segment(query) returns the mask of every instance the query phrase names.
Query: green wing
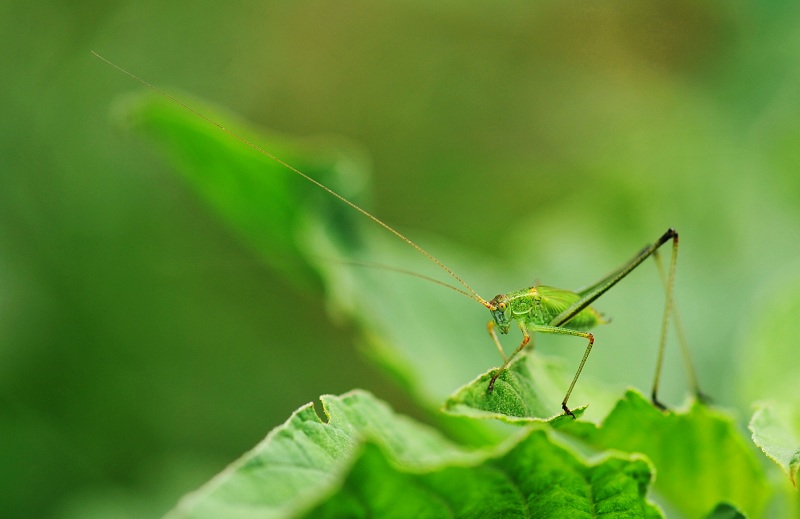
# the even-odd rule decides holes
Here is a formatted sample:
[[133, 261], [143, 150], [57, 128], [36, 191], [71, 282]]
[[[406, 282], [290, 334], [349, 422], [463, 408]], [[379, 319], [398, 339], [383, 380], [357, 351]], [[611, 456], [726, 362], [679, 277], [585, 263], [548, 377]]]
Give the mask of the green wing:
[[[541, 297], [540, 303], [545, 313], [554, 318], [581, 299], [579, 294], [569, 291], [552, 287], [544, 286], [538, 286], [536, 288]], [[590, 307], [586, 307], [566, 323], [563, 326], [570, 329], [579, 330], [588, 330], [598, 325], [607, 323], [607, 320], [597, 311]]]

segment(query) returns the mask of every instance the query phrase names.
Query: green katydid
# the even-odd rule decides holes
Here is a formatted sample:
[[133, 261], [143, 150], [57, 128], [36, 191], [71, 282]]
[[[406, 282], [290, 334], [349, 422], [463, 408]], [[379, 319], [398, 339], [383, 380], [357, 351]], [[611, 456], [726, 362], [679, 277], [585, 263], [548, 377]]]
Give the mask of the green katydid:
[[[641, 250], [635, 257], [603, 279], [581, 291], [570, 291], [547, 286], [535, 286], [496, 296], [487, 301], [451, 269], [416, 243], [367, 211], [298, 169], [257, 145], [218, 123], [171, 95], [92, 51], [97, 58], [151, 89], [222, 131], [315, 185], [368, 218], [406, 243], [437, 265], [462, 286], [465, 290], [434, 280], [480, 303], [490, 311], [492, 319], [487, 326], [490, 335], [504, 361], [501, 367], [493, 374], [487, 387], [487, 393], [491, 393], [499, 377], [516, 357], [531, 341], [532, 333], [536, 332], [576, 336], [587, 340], [587, 345], [577, 370], [562, 401], [561, 407], [565, 413], [574, 417], [567, 404], [569, 399], [593, 346], [594, 336], [587, 331], [605, 321], [601, 315], [589, 305], [609, 290], [649, 257], [655, 258], [666, 292], [666, 298], [654, 381], [651, 396], [653, 404], [663, 409], [663, 405], [658, 401], [657, 394], [668, 323], [674, 317], [691, 385], [696, 395], [702, 396], [690, 360], [682, 328], [675, 312], [672, 297], [678, 248], [678, 232], [669, 228], [657, 241]], [[512, 321], [516, 322], [523, 336], [522, 341], [510, 356], [505, 354], [497, 333], [509, 334]], [[664, 272], [657, 250], [668, 241], [672, 241], [672, 252], [668, 272]]]

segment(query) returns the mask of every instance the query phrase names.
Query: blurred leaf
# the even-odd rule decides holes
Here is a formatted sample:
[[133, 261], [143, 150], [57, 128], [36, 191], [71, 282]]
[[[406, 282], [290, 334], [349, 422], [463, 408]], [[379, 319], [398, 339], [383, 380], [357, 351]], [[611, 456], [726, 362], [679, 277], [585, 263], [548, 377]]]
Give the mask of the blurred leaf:
[[643, 453], [652, 461], [659, 474], [653, 489], [688, 517], [701, 517], [721, 502], [731, 503], [749, 516], [759, 517], [768, 498], [769, 490], [764, 473], [731, 417], [694, 401], [687, 411], [663, 412], [657, 409], [638, 392], [630, 390], [599, 427], [583, 421], [565, 425], [562, 431], [575, 434], [597, 449], [617, 449], [624, 452]]
[[[554, 426], [574, 420], [561, 411], [561, 403], [567, 387], [564, 382], [569, 377], [562, 360], [531, 353], [519, 355], [497, 379], [492, 393], [487, 392], [489, 381], [497, 370], [493, 369], [481, 375], [476, 379], [458, 390], [445, 404], [444, 411], [452, 414], [477, 418], [494, 418], [511, 423], [547, 422]], [[576, 418], [582, 415], [587, 406], [571, 409]]]
[[784, 470], [796, 488], [798, 471], [800, 467], [800, 415], [789, 406], [772, 402], [759, 404], [750, 422], [749, 427], [754, 442], [764, 453]]
[[[134, 117], [158, 139], [188, 181], [234, 231], [252, 244], [266, 262], [304, 285], [311, 278], [322, 278], [332, 314], [348, 317], [360, 327], [370, 355], [393, 374], [426, 408], [435, 409], [464, 380], [498, 362], [485, 332], [482, 306], [431, 283], [411, 277], [399, 284], [399, 274], [362, 265], [405, 267], [421, 263], [429, 269], [430, 264], [413, 248], [319, 188], [168, 100], [148, 95], [141, 98], [134, 107]], [[364, 174], [352, 160], [329, 146], [312, 146], [263, 134], [196, 101], [190, 101], [207, 115], [349, 198], [358, 195]], [[460, 259], [459, 267], [472, 264], [471, 272], [482, 272], [479, 261], [469, 261], [470, 255], [462, 250], [449, 255]], [[286, 324], [300, 325], [305, 321], [301, 309], [295, 309]], [[435, 250], [448, 251], [448, 247], [440, 243]]]
[[[312, 274], [297, 248], [296, 233], [303, 215], [302, 208], [311, 205], [328, 218], [335, 219], [337, 215], [326, 211], [337, 206], [330, 204], [329, 195], [322, 196], [323, 203], [318, 203], [321, 194], [281, 164], [254, 149], [168, 99], [154, 92], [127, 99], [127, 104], [117, 108], [122, 117], [130, 118], [142, 129], [151, 134], [189, 184], [237, 234], [256, 249], [267, 263], [296, 281], [307, 282]], [[187, 95], [186, 102], [232, 132], [260, 146], [308, 174], [336, 188], [346, 196], [356, 198], [362, 182], [363, 172], [354, 157], [353, 151], [344, 152], [342, 145], [309, 140], [289, 139], [257, 131], [231, 115]], [[346, 220], [339, 225], [346, 228]]]
[[311, 403], [299, 409], [285, 424], [272, 431], [262, 443], [194, 494], [187, 496], [169, 518], [242, 518], [293, 517], [305, 513], [310, 517], [500, 517], [563, 517], [567, 509], [572, 516], [597, 517], [610, 513], [639, 517], [661, 517], [659, 510], [645, 499], [653, 475], [647, 462], [636, 456], [612, 455], [597, 463], [587, 464], [565, 448], [555, 445], [544, 430], [535, 430], [492, 448], [475, 451], [464, 450], [428, 428], [397, 414], [366, 392], [355, 391], [340, 397], [322, 396], [327, 422], [320, 421]]

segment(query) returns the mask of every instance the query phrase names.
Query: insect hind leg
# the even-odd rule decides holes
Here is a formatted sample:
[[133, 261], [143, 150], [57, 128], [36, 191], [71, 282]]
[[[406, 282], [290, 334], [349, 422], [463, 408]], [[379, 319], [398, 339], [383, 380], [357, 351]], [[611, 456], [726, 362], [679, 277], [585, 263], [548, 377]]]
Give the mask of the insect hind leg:
[[680, 347], [689, 384], [697, 400], [703, 402], [709, 402], [710, 398], [701, 391], [697, 375], [693, 365], [684, 329], [674, 300], [673, 291], [678, 249], [678, 236], [676, 231], [672, 239], [673, 243], [668, 273], [666, 272], [660, 256], [657, 250], [653, 250], [652, 257], [658, 269], [661, 280], [665, 290], [667, 299], [665, 307], [659, 344], [655, 375], [651, 395], [651, 402], [657, 407], [663, 410], [667, 407], [657, 399], [657, 393], [659, 385], [666, 339], [667, 329], [669, 325], [668, 321], [672, 318]]

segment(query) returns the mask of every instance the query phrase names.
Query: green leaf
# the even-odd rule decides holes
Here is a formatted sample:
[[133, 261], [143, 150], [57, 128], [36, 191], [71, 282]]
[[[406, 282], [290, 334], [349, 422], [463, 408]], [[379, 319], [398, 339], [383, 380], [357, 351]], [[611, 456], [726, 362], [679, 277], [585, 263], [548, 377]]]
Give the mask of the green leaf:
[[[563, 413], [561, 405], [570, 375], [561, 359], [543, 356], [534, 352], [518, 356], [498, 378], [491, 393], [487, 392], [488, 383], [497, 369], [490, 370], [461, 388], [446, 401], [444, 411], [456, 415], [477, 418], [493, 418], [512, 423], [548, 422], [556, 426], [562, 423], [571, 422], [573, 418]], [[581, 416], [587, 407], [583, 406], [571, 410], [576, 417]]]
[[784, 470], [795, 487], [797, 486], [797, 477], [800, 466], [800, 414], [788, 405], [771, 402], [759, 404], [750, 422], [749, 427], [754, 442], [764, 453]]
[[385, 404], [364, 391], [354, 391], [339, 397], [328, 395], [321, 397], [327, 423], [320, 419], [311, 403], [300, 408], [282, 425], [273, 430], [261, 443], [199, 490], [182, 501], [171, 517], [208, 517], [245, 518], [290, 517], [307, 507], [321, 496], [336, 490], [341, 479], [354, 461], [362, 443], [373, 438], [396, 462], [429, 470], [448, 463], [469, 463], [483, 458], [484, 454], [463, 450], [434, 430], [396, 414]]
[[663, 412], [657, 409], [638, 392], [629, 390], [600, 426], [585, 422], [575, 422], [560, 429], [573, 434], [598, 449], [615, 449], [625, 452], [645, 454], [655, 465], [658, 475], [653, 490], [672, 506], [689, 517], [699, 517], [707, 514], [720, 502], [730, 503], [752, 518], [760, 516], [770, 492], [762, 469], [730, 416], [695, 401], [686, 411]]
[[183, 499], [169, 518], [224, 518], [339, 517], [563, 517], [567, 510], [571, 517], [601, 517], [614, 512], [614, 517], [661, 517], [657, 508], [646, 499], [652, 476], [649, 464], [638, 455], [613, 455], [589, 464], [564, 447], [555, 444], [545, 430], [529, 430], [495, 447], [469, 451], [449, 441], [435, 431], [399, 415], [366, 392], [356, 391], [343, 395], [321, 397], [328, 421], [322, 422], [310, 404], [299, 409], [286, 423], [272, 431], [265, 440], [201, 489]]
[[[153, 138], [192, 188], [233, 231], [258, 251], [266, 262], [299, 282], [308, 283], [314, 276], [301, 258], [296, 236], [304, 214], [302, 208], [310, 206], [327, 218], [337, 219], [340, 208], [332, 202], [330, 195], [320, 192], [275, 161], [237, 140], [227, 133], [158, 94], [148, 93], [142, 96], [130, 97], [118, 111]], [[345, 153], [342, 146], [309, 139], [290, 139], [253, 128], [230, 114], [187, 95], [181, 95], [192, 106], [231, 131], [260, 146], [310, 175], [332, 186], [349, 198], [357, 199], [363, 182], [363, 173], [351, 150]], [[345, 221], [339, 228], [348, 227]]]
[[534, 430], [508, 453], [474, 467], [450, 467], [431, 472], [410, 470], [391, 463], [378, 448], [368, 449], [355, 465], [344, 484], [344, 489], [311, 512], [307, 517], [476, 517], [543, 517], [661, 517], [660, 511], [645, 499], [652, 476], [648, 463], [641, 458], [616, 456], [607, 458], [596, 464], [587, 464], [563, 447], [556, 445], [544, 430]]

